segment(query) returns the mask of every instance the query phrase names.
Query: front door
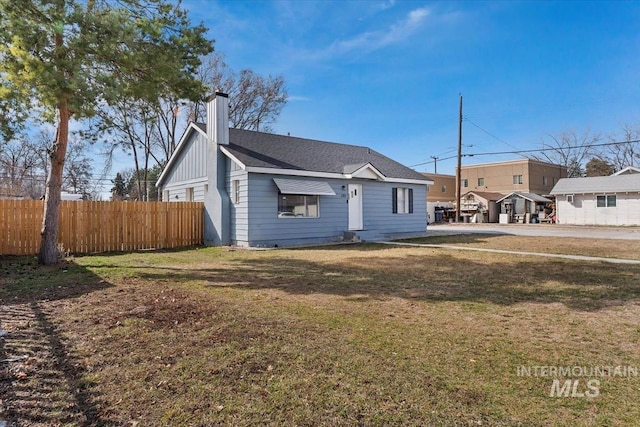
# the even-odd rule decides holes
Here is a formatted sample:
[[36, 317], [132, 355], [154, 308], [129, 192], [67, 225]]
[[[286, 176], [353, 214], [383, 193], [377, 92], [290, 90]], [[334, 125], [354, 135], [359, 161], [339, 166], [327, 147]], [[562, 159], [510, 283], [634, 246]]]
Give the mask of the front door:
[[362, 184], [348, 184], [349, 196], [348, 202], [349, 220], [349, 225], [348, 223], [349, 230], [363, 230], [363, 214], [362, 191]]

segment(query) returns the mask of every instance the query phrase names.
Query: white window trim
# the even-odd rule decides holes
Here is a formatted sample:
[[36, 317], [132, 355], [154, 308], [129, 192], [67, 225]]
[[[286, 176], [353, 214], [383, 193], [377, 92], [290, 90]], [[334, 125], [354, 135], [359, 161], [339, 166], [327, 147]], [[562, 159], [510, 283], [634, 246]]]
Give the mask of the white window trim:
[[240, 180], [238, 179], [233, 179], [231, 183], [231, 194], [232, 202], [235, 206], [236, 205], [240, 204]]
[[293, 220], [308, 219], [316, 219], [320, 218], [321, 203], [320, 199], [321, 199], [320, 195], [296, 194], [283, 194], [279, 192], [277, 194], [278, 199], [277, 202], [279, 208], [280, 198], [283, 196], [287, 196], [310, 197], [317, 197], [317, 216], [313, 216], [281, 215], [284, 213], [277, 213], [277, 218], [280, 220], [288, 220], [295, 219]]
[[[395, 211], [393, 214], [405, 215], [412, 214], [411, 209], [411, 205], [412, 203], [410, 194], [412, 189], [408, 187], [398, 187], [394, 189], [396, 193], [395, 207]], [[415, 204], [414, 207], [415, 210]]]
[[[599, 194], [601, 195], [596, 195], [596, 208], [616, 208], [617, 206], [617, 194]], [[598, 198], [600, 197], [604, 198], [604, 201], [605, 205], [603, 206], [598, 206]], [[609, 197], [615, 197], [615, 205], [611, 206], [609, 204]]]

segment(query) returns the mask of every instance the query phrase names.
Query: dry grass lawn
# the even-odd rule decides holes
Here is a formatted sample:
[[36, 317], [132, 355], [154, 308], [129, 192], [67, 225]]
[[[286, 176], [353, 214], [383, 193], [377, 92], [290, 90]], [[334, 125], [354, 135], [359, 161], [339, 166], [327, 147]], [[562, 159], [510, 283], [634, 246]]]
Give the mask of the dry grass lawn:
[[497, 249], [528, 252], [551, 253], [600, 257], [640, 260], [640, 240], [615, 240], [554, 237], [523, 237], [508, 235], [469, 233], [449, 236], [435, 236], [426, 238], [408, 239], [407, 242], [464, 246], [492, 249]]
[[[640, 417], [640, 377], [600, 376], [597, 397], [549, 397], [554, 377], [517, 376], [520, 366], [640, 366], [640, 266], [623, 265], [437, 249], [362, 244], [356, 245], [286, 250], [257, 251], [202, 248], [179, 251], [92, 256], [70, 259], [57, 267], [39, 267], [30, 257], [0, 260], [0, 328], [9, 331], [0, 344], [0, 419], [24, 425], [252, 426], [257, 425], [424, 425], [461, 426], [634, 425]], [[440, 238], [426, 242], [505, 247], [554, 248], [564, 253], [615, 255], [624, 242], [540, 242], [537, 238], [477, 236], [462, 242], [460, 237]], [[577, 393], [588, 391], [585, 377], [570, 378], [579, 380]]]

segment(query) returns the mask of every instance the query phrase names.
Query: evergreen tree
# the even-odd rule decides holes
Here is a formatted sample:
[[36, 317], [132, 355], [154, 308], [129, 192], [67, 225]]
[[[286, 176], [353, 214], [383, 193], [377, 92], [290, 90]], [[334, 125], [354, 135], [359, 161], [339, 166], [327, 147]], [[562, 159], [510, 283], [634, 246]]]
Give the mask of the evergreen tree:
[[586, 177], [607, 176], [612, 175], [615, 171], [614, 166], [605, 160], [593, 157], [586, 165]]
[[117, 172], [115, 179], [112, 182], [114, 186], [111, 190], [112, 200], [116, 201], [125, 200], [126, 196], [126, 186], [125, 181], [121, 173]]
[[27, 112], [39, 112], [42, 120], [56, 124], [56, 136], [49, 154], [50, 167], [48, 172], [39, 262], [45, 264], [57, 263], [57, 243], [60, 194], [71, 120], [95, 116], [98, 111], [121, 99], [156, 99], [160, 96], [197, 99], [203, 91], [203, 85], [193, 77], [200, 63], [200, 57], [212, 51], [212, 42], [205, 38], [206, 27], [192, 26], [185, 11], [178, 4], [165, 0], [57, 0], [0, 0], [0, 130], [6, 139], [19, 127]]

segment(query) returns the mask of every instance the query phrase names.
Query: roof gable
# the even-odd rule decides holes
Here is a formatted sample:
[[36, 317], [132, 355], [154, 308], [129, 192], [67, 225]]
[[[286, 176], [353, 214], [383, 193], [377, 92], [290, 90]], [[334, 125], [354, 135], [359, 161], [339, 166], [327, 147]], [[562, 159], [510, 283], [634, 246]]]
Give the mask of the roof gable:
[[343, 168], [346, 175], [350, 178], [378, 179], [384, 180], [384, 175], [372, 165], [369, 163], [362, 165], [347, 165]]
[[469, 191], [462, 196], [462, 198], [469, 196], [467, 195], [472, 195], [477, 196], [488, 201], [496, 201], [504, 196], [504, 195], [500, 193], [490, 192], [473, 191]]
[[613, 174], [612, 175], [612, 176], [616, 176], [628, 174], [636, 174], [640, 173], [640, 169], [635, 167], [629, 166]]
[[156, 183], [156, 187], [159, 188], [167, 177], [177, 161], [180, 157], [181, 152], [186, 149], [186, 142], [194, 132], [199, 133], [206, 137], [206, 127], [202, 124], [190, 122], [185, 130], [169, 160], [165, 166]]
[[545, 203], [552, 202], [552, 200], [536, 194], [532, 193], [513, 192], [501, 198], [496, 202], [501, 202], [506, 199], [513, 198], [513, 196], [519, 197], [532, 202], [536, 202]]

